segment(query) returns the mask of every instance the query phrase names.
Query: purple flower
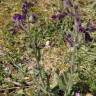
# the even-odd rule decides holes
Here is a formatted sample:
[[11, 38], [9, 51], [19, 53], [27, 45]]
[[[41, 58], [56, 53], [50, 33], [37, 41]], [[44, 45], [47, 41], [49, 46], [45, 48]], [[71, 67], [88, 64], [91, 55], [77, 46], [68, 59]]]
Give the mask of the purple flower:
[[22, 6], [22, 11], [23, 15], [25, 15], [26, 16], [28, 12], [29, 8], [32, 8], [30, 7], [34, 5], [30, 2], [26, 1], [25, 1]]
[[28, 5], [27, 1], [25, 1], [22, 6], [22, 12], [23, 14], [27, 14], [29, 6], [28, 7], [29, 3]]
[[16, 14], [13, 16], [13, 20], [16, 21], [23, 21], [25, 18], [26, 17], [20, 14]]
[[18, 33], [16, 32], [20, 30], [18, 29], [21, 29], [21, 26], [23, 26], [25, 22], [24, 22], [26, 18], [24, 15], [19, 14], [15, 14], [13, 17], [13, 20], [14, 28], [11, 30], [12, 34]]
[[86, 30], [82, 25], [81, 21], [81, 17], [79, 13], [79, 10], [77, 5], [74, 5], [74, 8], [75, 12], [73, 17], [74, 17], [75, 30], [75, 31], [84, 33]]
[[80, 16], [78, 15], [80, 14], [76, 14], [74, 17], [75, 29], [77, 32], [81, 32], [84, 33], [86, 30], [82, 25]]
[[22, 6], [22, 8], [27, 9], [29, 8], [29, 2], [25, 1]]

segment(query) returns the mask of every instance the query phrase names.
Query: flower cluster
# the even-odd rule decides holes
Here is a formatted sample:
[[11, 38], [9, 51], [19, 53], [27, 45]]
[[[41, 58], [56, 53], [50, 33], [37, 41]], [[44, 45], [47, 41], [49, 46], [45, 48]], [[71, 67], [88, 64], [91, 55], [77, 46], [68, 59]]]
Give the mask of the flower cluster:
[[14, 22], [18, 22], [19, 21], [23, 22], [25, 20], [25, 16], [20, 14], [15, 14], [13, 17]]
[[[13, 27], [10, 31], [12, 32], [13, 30], [13, 34], [16, 34], [20, 28], [24, 30], [25, 32], [27, 28], [24, 27], [28, 26], [26, 24], [26, 19], [31, 17], [31, 22], [34, 18], [34, 23], [37, 19], [37, 16], [33, 14], [32, 13], [30, 17], [29, 12], [30, 8], [34, 6], [34, 3], [26, 1], [24, 3], [23, 1], [22, 7], [22, 11], [23, 12], [14, 14], [13, 19], [14, 26]], [[32, 21], [32, 23], [33, 23], [33, 22]], [[17, 29], [18, 29], [18, 30], [17, 31]]]
[[[63, 0], [64, 2], [64, 6], [67, 10], [67, 13], [65, 13], [65, 12], [54, 15], [52, 15], [52, 19], [55, 20], [60, 20], [64, 18], [65, 16], [69, 16], [73, 18], [74, 20], [74, 25], [73, 25], [75, 29], [76, 32], [80, 32], [83, 33], [85, 38], [84, 37], [85, 42], [91, 42], [93, 39], [91, 36], [90, 32], [95, 32], [96, 30], [96, 24], [92, 24], [92, 22], [87, 22], [89, 23], [85, 26], [87, 27], [85, 27], [82, 25], [80, 13], [78, 5], [74, 3], [70, 0]], [[72, 42], [73, 44], [73, 40], [71, 34], [67, 34], [69, 35], [66, 35], [66, 41], [70, 44], [71, 48], [73, 46]], [[70, 10], [71, 9], [73, 10]]]
[[16, 21], [24, 21], [22, 20], [26, 19], [27, 14], [28, 16], [28, 10], [32, 7], [30, 6], [34, 6], [30, 3], [32, 2], [29, 2], [25, 1], [22, 6], [22, 14], [16, 14], [13, 16], [13, 20]]
[[84, 39], [86, 43], [91, 42], [92, 42], [93, 38], [91, 36], [90, 32], [96, 31], [96, 26], [95, 28], [96, 24], [94, 27], [91, 23], [91, 22], [88, 23], [85, 29], [84, 27], [83, 27], [81, 22], [81, 18], [78, 11], [79, 10], [78, 7], [74, 7], [75, 9], [75, 16], [76, 14], [75, 18], [74, 23], [75, 21], [75, 26], [77, 30], [75, 31], [84, 33], [84, 37], [86, 37]]

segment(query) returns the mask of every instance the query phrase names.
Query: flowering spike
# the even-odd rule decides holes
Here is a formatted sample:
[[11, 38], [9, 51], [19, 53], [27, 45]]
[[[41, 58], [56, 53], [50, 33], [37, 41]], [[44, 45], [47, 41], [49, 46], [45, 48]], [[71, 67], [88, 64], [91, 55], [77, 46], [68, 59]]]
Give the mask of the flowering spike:
[[27, 15], [28, 11], [31, 6], [33, 6], [33, 4], [31, 2], [25, 1], [22, 6], [22, 11], [23, 15]]

